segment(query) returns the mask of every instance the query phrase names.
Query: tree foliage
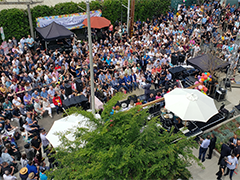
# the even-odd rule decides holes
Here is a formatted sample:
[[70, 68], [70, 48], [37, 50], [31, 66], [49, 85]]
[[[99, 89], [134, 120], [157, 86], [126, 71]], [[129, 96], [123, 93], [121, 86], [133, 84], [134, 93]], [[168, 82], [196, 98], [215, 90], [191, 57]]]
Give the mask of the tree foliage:
[[40, 5], [36, 6], [31, 9], [33, 24], [34, 27], [36, 27], [36, 18], [41, 17], [49, 16], [53, 15], [54, 8], [52, 7], [50, 7], [46, 5]]
[[54, 6], [54, 15], [61, 15], [66, 14], [79, 13], [79, 6], [78, 8], [77, 3], [71, 2], [66, 2], [64, 3], [59, 3]]
[[29, 34], [30, 30], [28, 20], [28, 16], [26, 10], [24, 10], [13, 8], [15, 9], [7, 9], [0, 11], [0, 27], [2, 27], [4, 28], [5, 38], [6, 39], [12, 38], [13, 36], [18, 39], [19, 39], [23, 36], [27, 36]]
[[60, 165], [57, 169], [48, 173], [48, 176], [54, 176], [54, 179], [115, 179], [176, 179], [180, 178], [184, 179], [188, 179], [191, 175], [187, 168], [193, 160], [198, 160], [192, 154], [192, 149], [196, 144], [192, 139], [188, 139], [181, 133], [174, 134], [173, 132], [168, 133], [157, 124], [157, 118], [147, 121], [148, 114], [147, 110], [143, 110], [138, 106], [128, 111], [115, 113], [114, 115], [109, 115], [112, 110], [113, 105], [117, 102], [121, 95], [120, 93], [106, 104], [101, 120], [96, 120], [91, 113], [76, 108], [70, 109], [69, 113], [79, 113], [89, 118], [89, 121], [95, 124], [96, 129], [90, 132], [86, 129], [82, 128], [78, 128], [75, 132], [76, 138], [74, 142], [68, 140], [65, 135], [59, 135], [62, 142], [61, 146], [57, 148], [56, 158]]
[[[0, 11], [0, 27], [3, 27], [4, 29], [6, 39], [8, 39], [15, 35], [18, 40], [23, 36], [25, 36], [30, 33], [30, 31], [28, 19], [28, 15], [26, 10], [13, 9], [7, 9]], [[58, 15], [69, 14], [83, 12], [81, 8], [86, 9], [86, 5], [84, 1], [78, 3], [70, 2], [56, 4], [53, 8], [45, 5], [40, 5], [36, 6], [31, 9], [32, 15], [32, 19], [34, 27], [36, 26], [36, 18], [39, 17]], [[114, 24], [116, 20], [121, 21], [121, 9], [122, 11], [122, 21], [127, 23], [127, 9], [121, 6], [121, 1], [126, 7], [128, 3], [128, 0], [108, 0], [100, 1], [96, 0], [90, 2], [90, 10], [96, 10], [101, 9], [103, 17], [107, 18]], [[144, 22], [147, 18], [151, 18], [158, 15], [163, 14], [167, 11], [169, 7], [171, 2], [168, 0], [135, 0], [135, 20], [140, 18]]]

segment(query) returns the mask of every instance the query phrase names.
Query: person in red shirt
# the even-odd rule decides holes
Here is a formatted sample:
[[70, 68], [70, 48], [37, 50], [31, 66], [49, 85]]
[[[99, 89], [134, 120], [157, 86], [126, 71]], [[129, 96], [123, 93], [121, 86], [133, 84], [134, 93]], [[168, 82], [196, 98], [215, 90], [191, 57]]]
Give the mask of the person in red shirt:
[[142, 105], [142, 101], [141, 103], [140, 99], [137, 99], [136, 107], [138, 105]]
[[63, 112], [62, 105], [62, 101], [60, 97], [56, 94], [55, 94], [52, 101], [54, 102], [52, 103], [56, 106], [57, 110], [57, 114], [59, 114], [59, 109], [62, 113]]

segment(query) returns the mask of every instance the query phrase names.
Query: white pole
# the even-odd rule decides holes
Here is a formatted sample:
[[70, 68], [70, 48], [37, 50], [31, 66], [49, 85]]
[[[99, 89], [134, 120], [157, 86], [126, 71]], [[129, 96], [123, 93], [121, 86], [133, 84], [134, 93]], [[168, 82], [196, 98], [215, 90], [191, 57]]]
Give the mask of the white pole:
[[88, 34], [88, 38], [89, 50], [90, 66], [90, 70], [91, 86], [91, 105], [92, 113], [95, 114], [95, 103], [94, 86], [94, 78], [93, 65], [92, 48], [92, 44], [91, 31], [90, 14], [89, 0], [86, 0], [87, 10], [87, 18]]
[[129, 32], [130, 20], [129, 22], [130, 18], [130, 8], [131, 0], [128, 0], [128, 4], [127, 15], [127, 32], [129, 36]]

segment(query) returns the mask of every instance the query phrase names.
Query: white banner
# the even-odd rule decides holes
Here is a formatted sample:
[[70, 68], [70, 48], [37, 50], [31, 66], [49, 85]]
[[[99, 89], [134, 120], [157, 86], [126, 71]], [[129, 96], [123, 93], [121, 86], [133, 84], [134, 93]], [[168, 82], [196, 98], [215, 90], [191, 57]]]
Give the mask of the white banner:
[[3, 27], [0, 27], [1, 37], [4, 42], [5, 39], [5, 35], [4, 34]]
[[[57, 23], [58, 24], [62, 25], [68, 29], [70, 30], [73, 29], [79, 29], [83, 27], [84, 25], [82, 24], [85, 18], [86, 20], [87, 16], [86, 12], [82, 13], [78, 13], [65, 15], [53, 16], [42, 17], [36, 18], [37, 23], [37, 27], [45, 27], [52, 23], [53, 21]], [[101, 10], [98, 10], [94, 11], [90, 11], [90, 15], [91, 17], [96, 16], [100, 17], [102, 14]]]

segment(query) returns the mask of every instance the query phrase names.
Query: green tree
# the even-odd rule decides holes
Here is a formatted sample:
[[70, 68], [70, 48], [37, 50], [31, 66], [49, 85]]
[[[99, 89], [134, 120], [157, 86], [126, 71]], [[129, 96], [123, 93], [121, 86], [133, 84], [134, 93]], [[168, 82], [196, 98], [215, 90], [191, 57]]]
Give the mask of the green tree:
[[67, 2], [65, 3], [59, 3], [54, 6], [54, 12], [53, 12], [54, 14], [52, 15], [60, 15], [69, 14], [78, 13], [80, 12], [80, 8], [79, 8], [77, 3], [71, 2]]
[[91, 132], [83, 128], [78, 128], [74, 133], [76, 137], [75, 141], [69, 141], [65, 135], [59, 135], [62, 143], [57, 149], [56, 158], [60, 164], [58, 168], [53, 171], [48, 173], [48, 176], [54, 176], [54, 179], [103, 179], [176, 179], [180, 178], [184, 179], [188, 179], [191, 175], [187, 168], [193, 160], [198, 161], [196, 157], [192, 154], [192, 148], [197, 145], [192, 138], [188, 139], [181, 133], [166, 132], [164, 129], [157, 125], [157, 117], [147, 121], [148, 114], [147, 110], [143, 110], [138, 106], [128, 111], [120, 112], [110, 115], [112, 108], [121, 97], [121, 93], [111, 99], [104, 108], [101, 120], [95, 119], [91, 113], [76, 108], [70, 109], [69, 114], [74, 113], [81, 114], [89, 119], [94, 125], [97, 128]]
[[0, 11], [0, 27], [4, 27], [5, 39], [11, 39], [13, 35], [14, 37], [18, 39], [22, 38], [22, 36], [27, 36], [30, 32], [30, 30], [28, 20], [28, 15], [26, 11], [26, 10], [19, 9], [13, 8], [15, 9], [7, 9]]
[[36, 6], [31, 9], [33, 24], [34, 27], [36, 27], [36, 18], [41, 17], [49, 16], [53, 15], [53, 12], [54, 8], [46, 5], [39, 5], [37, 6]]

